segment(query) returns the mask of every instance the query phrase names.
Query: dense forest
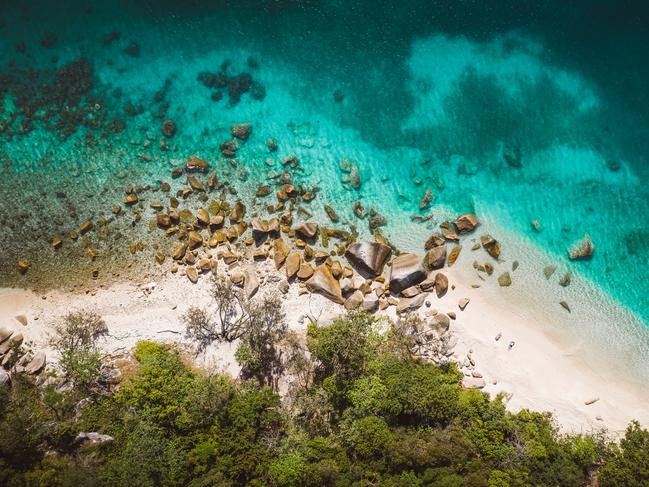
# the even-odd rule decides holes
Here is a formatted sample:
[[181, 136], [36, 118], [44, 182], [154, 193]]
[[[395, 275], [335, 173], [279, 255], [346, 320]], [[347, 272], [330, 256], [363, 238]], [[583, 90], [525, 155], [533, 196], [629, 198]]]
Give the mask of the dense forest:
[[38, 381], [14, 372], [10, 382], [0, 387], [0, 485], [7, 486], [307, 486], [491, 486], [649, 486], [649, 432], [632, 422], [621, 440], [614, 443], [606, 434], [560, 435], [550, 414], [524, 410], [515, 414], [507, 412], [501, 398], [461, 387], [461, 374], [451, 362], [432, 363], [413, 354], [413, 316], [394, 323], [362, 313], [348, 313], [326, 326], [311, 321], [305, 337], [287, 330], [272, 298], [247, 309], [247, 320], [216, 324], [205, 312], [194, 308], [185, 316], [189, 336], [206, 341], [224, 339], [224, 332], [237, 332], [229, 338], [238, 340], [237, 358], [243, 370], [236, 379], [195, 367], [191, 353], [170, 345], [141, 340], [126, 359], [107, 361], [95, 343], [105, 328], [102, 318], [90, 312], [71, 313], [55, 328], [58, 334], [53, 343], [61, 353], [62, 375]]

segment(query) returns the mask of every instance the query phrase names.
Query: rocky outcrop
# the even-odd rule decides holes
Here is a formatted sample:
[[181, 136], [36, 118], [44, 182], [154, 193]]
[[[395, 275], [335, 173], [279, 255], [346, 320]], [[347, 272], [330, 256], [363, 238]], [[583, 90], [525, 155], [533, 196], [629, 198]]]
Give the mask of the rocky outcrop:
[[568, 250], [569, 256], [571, 260], [580, 260], [587, 259], [591, 258], [595, 249], [594, 244], [588, 234], [585, 234], [581, 240], [577, 242]]
[[351, 244], [346, 250], [345, 255], [349, 262], [360, 271], [371, 275], [376, 276], [382, 273], [385, 263], [391, 254], [391, 250], [389, 246], [376, 242], [361, 241]]
[[75, 438], [72, 445], [79, 445], [87, 442], [93, 444], [99, 444], [114, 441], [113, 437], [95, 432], [80, 432]]
[[312, 277], [306, 281], [306, 288], [312, 293], [319, 294], [338, 304], [343, 304], [345, 301], [342, 294], [339, 282], [334, 278], [328, 266], [324, 264], [317, 267]]
[[405, 289], [418, 284], [426, 278], [426, 272], [418, 256], [410, 253], [404, 253], [395, 258], [392, 262], [391, 266], [390, 281], [390, 290], [394, 293], [398, 294]]

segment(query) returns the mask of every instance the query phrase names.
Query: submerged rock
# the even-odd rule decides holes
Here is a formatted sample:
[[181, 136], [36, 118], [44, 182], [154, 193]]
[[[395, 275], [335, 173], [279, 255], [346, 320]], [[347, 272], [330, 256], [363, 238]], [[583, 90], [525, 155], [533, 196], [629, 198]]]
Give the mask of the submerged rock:
[[391, 250], [389, 246], [383, 244], [378, 242], [372, 242], [362, 241], [351, 244], [346, 250], [345, 255], [349, 262], [355, 267], [361, 271], [376, 276], [382, 273], [384, 265], [391, 254]]
[[326, 204], [324, 206], [325, 211], [332, 222], [338, 222], [339, 218], [337, 214], [333, 209], [332, 207]]
[[186, 171], [191, 172], [207, 172], [209, 165], [205, 160], [200, 158], [196, 156], [191, 156], [186, 162], [185, 167]]
[[422, 210], [426, 209], [431, 203], [433, 198], [433, 196], [432, 191], [428, 188], [426, 188], [424, 194], [421, 199], [419, 203], [419, 209]]
[[510, 272], [505, 272], [498, 277], [498, 282], [501, 287], [507, 287], [511, 285], [512, 281], [511, 277], [509, 273]]
[[231, 127], [231, 132], [232, 136], [238, 139], [243, 140], [247, 140], [250, 134], [252, 127], [251, 123], [242, 123], [240, 124], [236, 124]]
[[507, 164], [511, 167], [518, 168], [522, 168], [522, 160], [521, 151], [519, 147], [514, 147], [512, 148], [505, 148], [503, 152], [503, 158]]
[[577, 242], [568, 250], [569, 256], [571, 260], [575, 260], [590, 259], [595, 249], [594, 244], [588, 234], [585, 234], [581, 240]]
[[546, 279], [548, 279], [553, 275], [556, 270], [556, 266], [554, 265], [550, 265], [545, 267], [544, 266], [543, 272]]

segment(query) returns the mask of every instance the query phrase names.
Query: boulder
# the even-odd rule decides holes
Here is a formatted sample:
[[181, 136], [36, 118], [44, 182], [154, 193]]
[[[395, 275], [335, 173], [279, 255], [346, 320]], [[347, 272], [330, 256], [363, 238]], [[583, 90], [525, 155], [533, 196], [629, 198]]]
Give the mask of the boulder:
[[251, 267], [246, 267], [243, 272], [244, 276], [244, 293], [248, 299], [252, 298], [257, 292], [259, 288], [259, 281], [255, 269]]
[[429, 250], [435, 247], [445, 245], [446, 240], [442, 234], [438, 232], [434, 232], [426, 241], [424, 246], [425, 250]]
[[416, 286], [412, 286], [401, 291], [401, 296], [409, 298], [414, 297], [420, 294], [421, 294], [421, 290]]
[[46, 365], [46, 357], [45, 353], [41, 351], [35, 354], [31, 361], [26, 365], [25, 370], [26, 373], [31, 375], [39, 373]]
[[440, 298], [445, 295], [448, 290], [448, 277], [440, 272], [435, 275], [435, 283], [433, 287], [435, 288], [435, 292], [438, 298]]
[[188, 235], [188, 239], [187, 241], [189, 249], [193, 250], [194, 249], [201, 246], [203, 243], [203, 238], [201, 234], [195, 231], [190, 231]]
[[0, 366], [0, 385], [6, 384], [10, 382], [10, 377], [9, 373], [2, 368]]
[[427, 252], [424, 258], [424, 266], [428, 271], [435, 270], [443, 268], [446, 262], [447, 252], [446, 245], [440, 245], [433, 248]]
[[571, 260], [580, 260], [587, 259], [591, 258], [595, 248], [590, 236], [586, 233], [581, 240], [577, 242], [568, 250], [569, 256]]
[[1, 343], [8, 339], [13, 333], [13, 331], [5, 327], [0, 327], [0, 343]]
[[195, 267], [188, 267], [186, 271], [186, 274], [188, 278], [192, 283], [196, 283], [198, 280], [198, 273]]
[[238, 201], [234, 204], [232, 211], [229, 215], [230, 222], [235, 223], [241, 221], [245, 215], [246, 209], [245, 205], [242, 202]]
[[381, 274], [385, 263], [391, 254], [391, 250], [389, 246], [376, 242], [361, 241], [351, 244], [346, 250], [345, 255], [349, 262], [360, 271], [375, 276]]
[[414, 311], [420, 308], [423, 304], [427, 295], [421, 294], [417, 296], [412, 298], [401, 298], [398, 302], [396, 310], [397, 313], [404, 313]]
[[379, 298], [375, 295], [369, 294], [364, 300], [360, 307], [361, 310], [371, 313], [377, 312], [379, 305]]
[[358, 308], [363, 303], [364, 299], [364, 294], [360, 290], [356, 290], [348, 297], [344, 303], [344, 307], [348, 310], [354, 310]]
[[457, 218], [454, 222], [455, 227], [456, 227], [459, 234], [467, 233], [472, 231], [479, 225], [479, 221], [475, 214], [463, 214]]
[[209, 165], [206, 161], [196, 156], [191, 156], [186, 162], [185, 169], [189, 172], [207, 172]]
[[269, 234], [277, 234], [279, 231], [279, 223], [277, 219], [273, 219], [269, 221], [265, 220], [253, 219], [251, 223], [252, 229], [252, 234], [253, 238], [257, 241], [261, 240]]
[[323, 264], [317, 267], [312, 277], [306, 282], [306, 286], [309, 291], [313, 293], [320, 294], [333, 301], [340, 304], [344, 303], [339, 282], [334, 278], [328, 266]]
[[390, 290], [394, 293], [398, 294], [403, 290], [409, 287], [417, 285], [426, 278], [426, 272], [418, 256], [410, 253], [399, 254], [392, 262], [390, 277]]
[[449, 254], [448, 253], [448, 258], [447, 263], [449, 267], [453, 266], [460, 254], [462, 248], [461, 244], [457, 246], [453, 247]]
[[467, 298], [461, 298], [459, 301], [458, 305], [460, 309], [460, 310], [464, 311], [464, 310], [469, 303], [471, 301]]
[[0, 354], [4, 354], [8, 352], [12, 347], [21, 345], [24, 339], [22, 333], [19, 332], [12, 335], [11, 337], [0, 344]]
[[273, 258], [276, 268], [276, 269], [280, 269], [284, 263], [289, 253], [289, 249], [285, 241], [281, 237], [273, 242]]
[[287, 279], [290, 280], [294, 278], [297, 274], [300, 268], [301, 262], [301, 255], [297, 252], [290, 252], [286, 259], [285, 267], [286, 275]]
[[300, 267], [297, 273], [297, 277], [301, 280], [307, 280], [313, 275], [314, 271], [313, 267], [308, 263], [304, 262], [300, 265]]
[[480, 237], [481, 243], [483, 247], [493, 258], [497, 259], [500, 254], [500, 243], [496, 240], [489, 234], [485, 234]]
[[295, 228], [295, 234], [306, 240], [309, 240], [315, 237], [318, 231], [318, 226], [316, 223], [309, 222], [303, 223], [299, 225]]

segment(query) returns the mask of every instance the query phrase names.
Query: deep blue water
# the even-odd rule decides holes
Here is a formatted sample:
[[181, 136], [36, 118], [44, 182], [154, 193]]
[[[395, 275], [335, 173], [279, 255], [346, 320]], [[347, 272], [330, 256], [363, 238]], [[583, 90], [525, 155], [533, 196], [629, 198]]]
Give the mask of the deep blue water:
[[[646, 276], [649, 253], [649, 103], [647, 50], [649, 46], [649, 14], [643, 2], [617, 1], [541, 2], [406, 1], [402, 2], [54, 2], [5, 0], [0, 7], [0, 57], [3, 76], [0, 97], [3, 222], [4, 281], [15, 284], [13, 262], [26, 252], [44, 267], [61, 259], [49, 247], [48, 240], [58, 227], [71, 228], [106, 211], [107, 198], [81, 199], [73, 208], [54, 194], [58, 187], [77, 193], [111, 194], [112, 187], [168, 179], [170, 168], [194, 153], [212, 161], [243, 193], [253, 191], [271, 170], [279, 173], [283, 156], [298, 155], [302, 169], [299, 181], [320, 187], [321, 196], [309, 211], [323, 217], [322, 202], [329, 201], [348, 223], [368, 231], [352, 214], [352, 202], [360, 199], [388, 217], [385, 233], [401, 247], [415, 249], [435, 225], [456, 212], [475, 211], [485, 222], [495, 222], [508, 233], [500, 237], [511, 246], [534, 244], [553, 262], [585, 277], [647, 322], [649, 318], [649, 281]], [[253, 122], [253, 137], [238, 151], [238, 168], [218, 164], [220, 142], [228, 139], [231, 122]], [[568, 262], [566, 248], [588, 232], [597, 246], [591, 261]], [[39, 105], [33, 101], [71, 77], [81, 99], [78, 118], [63, 111], [62, 105], [78, 102], [75, 92], [54, 91], [53, 100]], [[356, 162], [363, 183], [358, 191], [343, 182], [339, 160]], [[432, 209], [419, 213], [418, 202], [427, 187], [435, 197]], [[200, 73], [223, 74], [235, 89], [220, 88]], [[177, 130], [172, 139], [163, 138], [160, 127], [164, 119], [174, 120]], [[432, 211], [434, 219], [425, 223], [412, 223], [409, 217]], [[276, 139], [279, 151], [270, 154], [265, 144], [268, 137]], [[33, 110], [28, 118], [19, 108], [26, 98]], [[515, 153], [520, 164], [509, 164], [503, 154]], [[239, 95], [236, 82], [251, 85]], [[538, 232], [529, 223], [536, 218], [542, 231]], [[72, 69], [61, 74], [62, 66], [76, 62]]]

